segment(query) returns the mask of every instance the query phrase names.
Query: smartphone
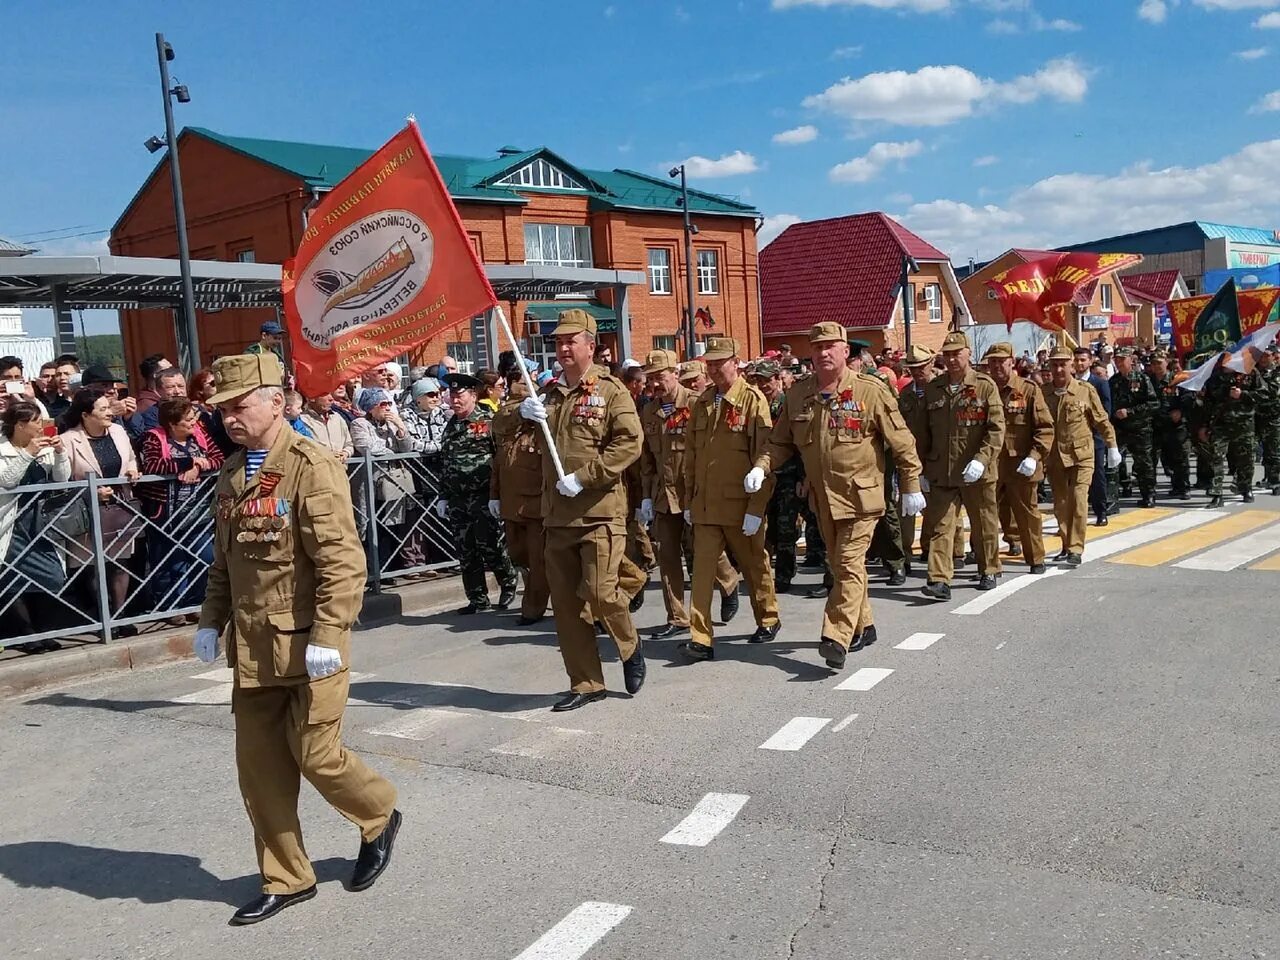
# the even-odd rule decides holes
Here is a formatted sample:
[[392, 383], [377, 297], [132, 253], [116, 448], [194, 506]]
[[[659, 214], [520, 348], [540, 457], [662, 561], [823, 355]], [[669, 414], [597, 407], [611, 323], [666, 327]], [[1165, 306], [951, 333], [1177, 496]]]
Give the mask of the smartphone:
[[48, 438], [55, 438], [58, 434], [56, 422], [50, 420], [43, 423], [43, 435]]
[[25, 386], [22, 381], [5, 381], [5, 390], [8, 395], [12, 395], [21, 396], [25, 394]]
[[125, 399], [129, 397], [129, 389], [126, 387], [119, 387], [116, 392], [117, 399], [121, 400]]

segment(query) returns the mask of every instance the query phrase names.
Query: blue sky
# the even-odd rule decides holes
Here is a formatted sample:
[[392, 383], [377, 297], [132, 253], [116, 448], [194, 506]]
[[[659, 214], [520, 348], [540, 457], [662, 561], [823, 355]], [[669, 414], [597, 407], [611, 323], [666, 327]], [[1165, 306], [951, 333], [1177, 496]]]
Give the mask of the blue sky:
[[171, 69], [193, 94], [177, 119], [229, 134], [377, 146], [413, 112], [433, 151], [489, 156], [499, 145], [547, 145], [580, 166], [663, 172], [674, 161], [689, 160], [698, 186], [746, 199], [762, 211], [767, 236], [789, 222], [875, 209], [892, 213], [961, 262], [1019, 244], [1057, 245], [1196, 217], [1278, 228], [1280, 211], [1280, 0], [736, 0], [383, 2], [372, 6], [331, 2], [66, 2], [21, 5], [6, 13], [6, 66], [0, 78], [0, 234], [56, 253], [93, 252], [154, 164], [141, 142], [163, 130], [154, 47], [154, 31], [163, 30], [178, 53]]

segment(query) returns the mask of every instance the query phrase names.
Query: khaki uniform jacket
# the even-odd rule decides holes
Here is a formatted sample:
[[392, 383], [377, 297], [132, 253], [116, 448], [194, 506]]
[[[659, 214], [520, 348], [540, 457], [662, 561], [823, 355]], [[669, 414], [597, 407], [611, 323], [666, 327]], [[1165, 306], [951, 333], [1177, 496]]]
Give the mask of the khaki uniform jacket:
[[[1054, 423], [1044, 396], [1038, 385], [1011, 373], [1007, 386], [999, 388], [1004, 410], [1005, 432], [1002, 455], [1000, 462], [1000, 477], [1007, 479], [1024, 479], [1031, 483], [1043, 480], [1043, 464], [1054, 443]], [[1023, 478], [1016, 469], [1026, 457], [1031, 457], [1037, 461], [1036, 471], [1030, 478]]]
[[997, 386], [990, 377], [971, 368], [966, 374], [958, 390], [951, 393], [947, 374], [939, 374], [926, 387], [923, 447], [925, 451], [924, 476], [931, 485], [954, 487], [963, 486], [962, 473], [970, 461], [977, 460], [986, 468], [980, 482], [996, 481], [997, 457], [1003, 443], [1005, 428], [1002, 404]]
[[493, 418], [491, 428], [495, 444], [495, 458], [490, 480], [490, 500], [500, 500], [502, 519], [513, 521], [535, 520], [542, 518], [542, 489], [543, 475], [541, 429], [535, 421], [526, 420], [519, 414], [519, 405], [530, 393], [521, 380], [511, 385], [508, 395]]
[[[252, 482], [245, 483], [245, 452], [241, 449], [228, 457], [218, 478], [213, 505], [215, 517], [214, 557], [198, 627], [223, 630], [230, 622], [232, 629], [227, 641], [227, 658], [241, 687], [308, 683], [304, 654], [308, 643], [339, 650], [345, 670], [349, 665], [349, 633], [362, 606], [366, 577], [365, 553], [356, 528], [345, 468], [327, 448], [297, 434], [285, 423]], [[268, 496], [287, 503], [282, 530], [263, 531], [255, 508], [269, 506]], [[265, 531], [280, 537], [269, 542], [260, 539]], [[256, 538], [252, 541], [240, 539], [243, 532]]]
[[644, 445], [641, 460], [642, 485], [645, 497], [653, 501], [655, 513], [680, 514], [688, 504], [685, 480], [685, 464], [687, 444], [691, 436], [692, 418], [692, 407], [697, 398], [695, 394], [683, 386], [679, 386], [674, 401], [673, 411], [670, 418], [663, 413], [661, 399], [650, 401], [641, 417]]
[[923, 445], [923, 441], [926, 434], [926, 426], [925, 422], [927, 409], [923, 395], [917, 396], [913, 382], [900, 392], [897, 399], [898, 408], [908, 428], [916, 440], [916, 451], [923, 465], [926, 452]]
[[750, 495], [745, 492], [743, 483], [746, 475], [766, 452], [772, 428], [768, 402], [760, 391], [739, 376], [724, 396], [718, 408], [715, 403], [717, 387], [712, 383], [692, 406], [692, 429], [684, 460], [685, 487], [693, 523], [740, 526], [746, 514], [764, 518], [776, 479], [769, 475], [761, 491]]
[[1116, 437], [1109, 418], [1097, 392], [1091, 384], [1071, 377], [1064, 395], [1059, 396], [1051, 383], [1046, 383], [1040, 388], [1046, 401], [1055, 429], [1055, 443], [1050, 456], [1066, 467], [1076, 466], [1089, 467], [1094, 466], [1094, 447], [1091, 427], [1102, 434], [1107, 448], [1116, 447]]
[[915, 441], [902, 416], [892, 392], [881, 382], [848, 369], [838, 382], [833, 396], [824, 400], [813, 376], [798, 384], [787, 394], [766, 454], [757, 464], [767, 470], [772, 464], [785, 462], [796, 450], [801, 454], [809, 484], [819, 506], [835, 520], [876, 517], [885, 513], [885, 448], [892, 452], [898, 473], [900, 490], [905, 493], [919, 493], [920, 464]]
[[574, 473], [585, 489], [574, 498], [565, 497], [556, 488], [557, 478], [552, 457], [543, 455], [542, 513], [546, 527], [590, 526], [609, 523], [625, 525], [628, 518], [627, 496], [623, 476], [626, 469], [639, 457], [641, 446], [640, 424], [634, 403], [628, 389], [605, 368], [594, 364], [578, 384], [571, 389], [560, 379], [551, 382], [543, 393], [549, 426], [566, 474]]

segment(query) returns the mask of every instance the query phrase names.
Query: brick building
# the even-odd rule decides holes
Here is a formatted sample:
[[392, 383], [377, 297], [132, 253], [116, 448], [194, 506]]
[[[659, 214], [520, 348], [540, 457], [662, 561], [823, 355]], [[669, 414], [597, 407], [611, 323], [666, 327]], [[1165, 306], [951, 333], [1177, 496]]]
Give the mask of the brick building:
[[[652, 347], [682, 348], [680, 325], [687, 302], [680, 190], [671, 181], [625, 170], [601, 171], [579, 168], [543, 147], [526, 151], [507, 146], [488, 159], [440, 155], [434, 157], [480, 260], [500, 273], [517, 265], [559, 276], [597, 277], [600, 271], [641, 271], [647, 282], [621, 290], [616, 283], [585, 291], [591, 280], [541, 284], [542, 296], [510, 300], [504, 305], [516, 334], [533, 357], [549, 358], [554, 346], [545, 338], [559, 310], [582, 305], [597, 317], [605, 341], [640, 358]], [[296, 253], [307, 209], [371, 154], [371, 150], [226, 136], [201, 128], [185, 128], [178, 138], [192, 259], [280, 263]], [[690, 189], [690, 210], [698, 234], [694, 237], [695, 309], [706, 309], [714, 326], [698, 323], [698, 336], [726, 334], [739, 338], [753, 353], [761, 350], [756, 235], [760, 217], [754, 207], [725, 197]], [[111, 253], [128, 256], [177, 257], [177, 248], [167, 160], [159, 162], [110, 232]], [[256, 339], [260, 323], [275, 316], [271, 311], [239, 310], [198, 316], [202, 361], [237, 351]], [[171, 316], [168, 312], [123, 310], [121, 324], [129, 365], [150, 352], [177, 353]], [[433, 362], [446, 352], [482, 367], [486, 358], [472, 356], [471, 325], [461, 324], [415, 352], [414, 361]], [[513, 281], [498, 292], [532, 289]]]
[[969, 310], [948, 256], [883, 213], [872, 212], [790, 225], [760, 253], [761, 294], [765, 348], [776, 348], [786, 341], [800, 357], [806, 355], [805, 337], [811, 325], [829, 319], [840, 323], [855, 337], [868, 341], [876, 352], [885, 347], [905, 349], [906, 335], [902, 319], [901, 277], [905, 258], [914, 259], [919, 268], [908, 279], [908, 297], [912, 305], [911, 342], [937, 350], [949, 330], [970, 325]]

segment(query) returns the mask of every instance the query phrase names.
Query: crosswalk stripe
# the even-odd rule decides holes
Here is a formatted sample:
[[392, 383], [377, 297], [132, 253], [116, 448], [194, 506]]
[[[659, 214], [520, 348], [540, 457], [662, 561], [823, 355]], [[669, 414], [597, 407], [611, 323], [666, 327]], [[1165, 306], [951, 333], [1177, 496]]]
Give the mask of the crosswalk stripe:
[[424, 707], [408, 711], [404, 714], [386, 723], [368, 729], [368, 733], [405, 739], [421, 739], [436, 728], [455, 719], [465, 719], [468, 715], [460, 712], [431, 707]]
[[773, 735], [760, 745], [759, 749], [783, 751], [798, 751], [830, 722], [830, 718], [796, 717], [789, 721]]
[[661, 843], [705, 847], [730, 824], [749, 800], [749, 795], [718, 793], [708, 793], [698, 803], [690, 814], [675, 827], [660, 839]]
[[514, 960], [578, 960], [585, 955], [606, 935], [632, 912], [631, 906], [589, 901], [577, 907], [551, 929], [518, 955]]
[[1280, 571], [1280, 552], [1266, 559], [1249, 567], [1250, 570], [1273, 571]]
[[[1251, 534], [1179, 562], [1175, 566], [1190, 569], [1221, 571], [1229, 571], [1280, 549], [1280, 524], [1272, 524]], [[1272, 520], [1280, 519], [1277, 514], [1268, 514]]]
[[[1205, 509], [1182, 512], [1105, 537], [1087, 549], [1083, 558], [1085, 562], [1097, 560], [1125, 551], [1227, 516], [1227, 511]], [[1148, 510], [1134, 513], [1152, 513]]]
[[1098, 541], [1116, 534], [1121, 533], [1176, 514], [1176, 510], [1169, 508], [1140, 508], [1127, 511], [1109, 518], [1108, 527], [1098, 527], [1090, 524], [1086, 529], [1086, 543]]
[[893, 668], [885, 668], [863, 667], [857, 670], [845, 680], [836, 686], [835, 690], [846, 691], [868, 691], [894, 672]]
[[974, 599], [968, 601], [953, 610], [952, 614], [971, 616], [983, 613], [1010, 595], [1039, 581], [1066, 573], [1065, 569], [1058, 567], [1048, 567], [1043, 575], [1026, 574], [1006, 579], [996, 587], [982, 593]]
[[1260, 511], [1252, 510], [1229, 514], [1218, 520], [1125, 552], [1110, 558], [1109, 562], [1151, 567], [1161, 565], [1231, 539], [1271, 523], [1276, 519], [1275, 515]]

